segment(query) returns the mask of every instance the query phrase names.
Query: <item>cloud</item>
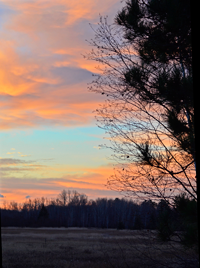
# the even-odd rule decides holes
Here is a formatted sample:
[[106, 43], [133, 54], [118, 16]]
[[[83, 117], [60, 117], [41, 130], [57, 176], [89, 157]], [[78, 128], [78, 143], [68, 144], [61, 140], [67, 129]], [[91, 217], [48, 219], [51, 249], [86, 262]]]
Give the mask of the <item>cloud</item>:
[[0, 193], [0, 198], [4, 198], [5, 196], [1, 194]]
[[27, 199], [31, 197], [32, 196], [28, 195], [25, 197]]
[[24, 176], [24, 174], [29, 173], [36, 173], [40, 171], [41, 172], [47, 168], [47, 166], [45, 165], [40, 164], [35, 161], [31, 160], [27, 161], [28, 160], [24, 160], [13, 158], [1, 158], [0, 161], [0, 171], [1, 179], [10, 177], [13, 175], [18, 177], [19, 176], [25, 177]]
[[23, 157], [32, 156], [30, 155], [24, 155], [20, 152], [17, 153], [21, 156], [19, 157]]
[[[88, 91], [87, 85], [92, 79], [92, 73], [97, 72], [94, 67], [96, 63], [84, 59], [82, 55], [88, 52], [92, 49], [85, 40], [94, 37], [93, 32], [89, 26], [89, 22], [97, 24], [100, 14], [116, 14], [117, 7], [116, 0], [109, 0], [102, 4], [101, 0], [90, 0], [80, 1], [58, 0], [54, 1], [48, 0], [43, 1], [39, 0], [23, 1], [1, 0], [0, 7], [1, 18], [0, 23], [1, 34], [0, 47], [0, 78], [1, 82], [0, 93], [1, 104], [0, 109], [0, 129], [5, 131], [15, 129], [43, 128], [48, 127], [54, 128], [87, 126], [95, 122], [93, 111], [98, 107], [99, 103], [104, 101], [103, 97]], [[110, 167], [98, 167], [93, 169], [79, 166], [57, 166], [53, 163], [44, 162], [48, 165], [41, 165], [42, 159], [35, 161], [27, 161], [25, 156], [30, 156], [21, 148], [22, 152], [6, 155], [14, 158], [0, 158], [1, 170], [1, 183], [7, 200], [21, 201], [29, 193], [31, 197], [42, 196], [56, 196], [65, 187], [92, 194], [112, 194], [103, 186], [110, 172]], [[50, 144], [48, 148], [58, 148], [56, 144]], [[16, 151], [11, 149], [5, 148], [9, 153]]]
[[65, 67], [60, 67], [54, 68], [52, 73], [53, 73], [57, 76], [61, 77], [62, 79], [62, 83], [61, 81], [60, 85], [73, 85], [78, 84], [84, 81], [88, 81], [91, 78], [92, 74], [92, 73], [87, 70], [77, 67], [71, 67], [67, 66]]
[[99, 146], [93, 146], [93, 148], [98, 150], [102, 148]]
[[8, 166], [13, 165], [18, 165], [30, 163], [32, 163], [35, 161], [27, 161], [14, 158], [10, 159], [12, 158], [1, 158], [0, 160], [0, 164], [1, 166], [10, 165]]
[[[65, 175], [61, 175], [61, 173], [55, 173], [55, 176], [42, 178], [37, 176], [32, 172], [26, 175], [26, 179], [12, 175], [5, 177], [1, 177], [1, 188], [6, 194], [7, 200], [14, 200], [18, 202], [22, 202], [28, 191], [30, 198], [43, 197], [54, 198], [64, 189], [76, 190], [89, 196], [89, 198], [105, 197], [118, 196], [119, 194], [114, 192], [110, 190], [105, 187], [108, 176], [112, 174], [113, 171], [111, 166], [108, 165], [95, 168], [77, 167], [71, 167], [66, 167], [65, 171]], [[53, 173], [53, 169], [49, 169], [49, 174]], [[63, 169], [59, 169], [60, 171]]]
[[0, 158], [0, 164], [1, 166], [10, 165], [8, 166], [13, 165], [20, 165], [33, 163], [36, 161], [28, 161], [15, 158]]
[[3, 22], [2, 24], [0, 46], [0, 76], [1, 82], [0, 95], [1, 99], [0, 114], [0, 129], [5, 130], [16, 128], [28, 128], [48, 126], [82, 126], [90, 124], [94, 121], [94, 114], [91, 112], [96, 109], [99, 103], [102, 99], [94, 93], [90, 93], [87, 88], [87, 83], [92, 81], [92, 77], [91, 73], [94, 72], [94, 62], [90, 62], [84, 59], [82, 55], [91, 49], [85, 40], [92, 37], [93, 33], [89, 26], [89, 22], [97, 22], [99, 13], [111, 12], [116, 4], [116, 0], [109, 0], [103, 6], [101, 1], [86, 0], [82, 2], [77, 0], [69, 1], [62, 0], [54, 1], [42, 1], [38, 0], [28, 1], [22, 1], [2, 0], [3, 11], [6, 15], [9, 9], [9, 21], [4, 15], [2, 18]]
[[1, 176], [6, 176], [7, 173], [9, 173], [8, 176], [11, 172], [20, 173], [18, 172], [30, 171], [33, 169], [28, 167], [26, 168], [19, 167], [21, 168], [17, 167], [1, 167], [0, 172]]

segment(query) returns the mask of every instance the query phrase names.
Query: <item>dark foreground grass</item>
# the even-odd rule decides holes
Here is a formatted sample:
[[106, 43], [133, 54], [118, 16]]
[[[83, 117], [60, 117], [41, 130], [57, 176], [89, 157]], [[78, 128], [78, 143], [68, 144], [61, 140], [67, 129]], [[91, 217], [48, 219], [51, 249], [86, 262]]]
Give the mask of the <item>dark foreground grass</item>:
[[140, 231], [116, 230], [108, 229], [64, 228], [2, 228], [2, 241], [3, 267], [8, 268], [83, 268], [144, 268], [152, 267], [156, 268], [167, 267], [173, 268], [177, 267], [186, 268], [194, 268], [198, 267], [197, 255], [193, 249], [189, 250], [184, 249], [179, 243], [174, 242], [163, 243], [157, 239], [156, 232], [144, 230]]

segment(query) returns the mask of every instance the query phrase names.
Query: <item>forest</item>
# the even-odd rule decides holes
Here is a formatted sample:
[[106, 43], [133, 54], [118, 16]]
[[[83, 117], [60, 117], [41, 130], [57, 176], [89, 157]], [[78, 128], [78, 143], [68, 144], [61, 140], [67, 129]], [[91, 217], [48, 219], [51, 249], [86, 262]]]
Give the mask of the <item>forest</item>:
[[164, 199], [157, 203], [150, 200], [146, 200], [140, 203], [137, 203], [130, 199], [124, 198], [106, 199], [108, 198], [98, 198], [95, 200], [89, 200], [85, 194], [79, 194], [77, 191], [63, 190], [59, 195], [57, 199], [48, 199], [43, 197], [39, 199], [30, 199], [22, 204], [18, 204], [14, 201], [4, 205], [1, 209], [1, 227], [31, 227], [35, 228], [40, 227], [74, 227], [97, 228], [105, 228], [126, 229], [137, 230], [141, 229], [158, 230], [158, 233], [163, 240], [169, 240], [171, 236], [179, 231], [183, 231], [185, 235], [183, 239], [189, 244], [193, 244], [197, 242], [197, 205], [196, 201], [188, 198], [184, 195], [177, 196], [174, 200], [174, 206], [170, 206]]

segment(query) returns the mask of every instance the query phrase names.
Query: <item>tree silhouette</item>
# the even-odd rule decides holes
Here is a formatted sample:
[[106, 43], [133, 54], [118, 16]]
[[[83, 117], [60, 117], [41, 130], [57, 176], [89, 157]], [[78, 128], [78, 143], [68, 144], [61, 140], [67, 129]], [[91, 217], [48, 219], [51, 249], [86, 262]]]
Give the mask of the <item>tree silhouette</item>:
[[112, 189], [125, 192], [141, 199], [165, 199], [172, 204], [175, 197], [183, 192], [187, 193], [191, 198], [197, 199], [196, 157], [194, 123], [193, 86], [191, 33], [190, 10], [190, 1], [186, 0], [162, 0], [134, 0], [126, 2], [125, 6], [117, 15], [114, 23], [109, 25], [106, 18], [100, 18], [100, 22], [97, 28], [93, 28], [95, 36], [90, 42], [94, 49], [87, 56], [88, 60], [93, 60], [99, 63], [98, 73], [88, 88], [93, 92], [103, 94], [107, 101], [96, 110], [97, 124], [109, 134], [111, 143], [103, 146], [112, 149], [114, 153], [113, 157], [117, 162], [114, 174], [108, 180], [108, 186]]
[[48, 222], [49, 217], [49, 213], [47, 209], [44, 205], [43, 203], [39, 213], [38, 218], [37, 220], [39, 224], [44, 225], [46, 225]]
[[198, 241], [198, 232], [197, 211], [197, 202], [193, 199], [188, 198], [185, 194], [180, 194], [182, 195], [177, 196], [174, 201], [175, 207], [178, 213], [178, 216], [177, 223], [183, 232], [183, 236], [181, 240], [184, 245], [190, 246], [197, 245]]
[[60, 198], [63, 205], [65, 206], [67, 203], [68, 201], [69, 203], [70, 192], [68, 189], [68, 193], [65, 189], [63, 190], [62, 191], [59, 195], [59, 199]]

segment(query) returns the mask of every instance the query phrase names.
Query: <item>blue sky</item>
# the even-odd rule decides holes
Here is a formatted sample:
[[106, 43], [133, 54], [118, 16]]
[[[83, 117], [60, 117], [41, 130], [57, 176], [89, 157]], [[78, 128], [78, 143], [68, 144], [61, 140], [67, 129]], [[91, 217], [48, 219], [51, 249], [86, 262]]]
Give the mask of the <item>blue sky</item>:
[[103, 2], [99, 0], [70, 1], [66, 0], [0, 0], [0, 77], [1, 81], [0, 96], [0, 164], [1, 168], [0, 203], [13, 201], [24, 202], [28, 197], [32, 198], [41, 197], [56, 198], [64, 188], [74, 190], [86, 194], [90, 198], [106, 197], [110, 198], [120, 196], [106, 187], [107, 178], [113, 174], [113, 161], [109, 158], [112, 152], [107, 149], [99, 149], [100, 144], [109, 142], [103, 130], [97, 127], [94, 112], [104, 100], [103, 96], [89, 92], [88, 85], [93, 79], [92, 74], [98, 72], [95, 67], [96, 63], [84, 59], [83, 55], [87, 54], [92, 48], [87, 41], [94, 37], [94, 33], [89, 25], [90, 22], [95, 28], [99, 21], [99, 15], [108, 16], [108, 21], [112, 22], [115, 16], [122, 6], [121, 2], [117, 0], [108, 0]]

